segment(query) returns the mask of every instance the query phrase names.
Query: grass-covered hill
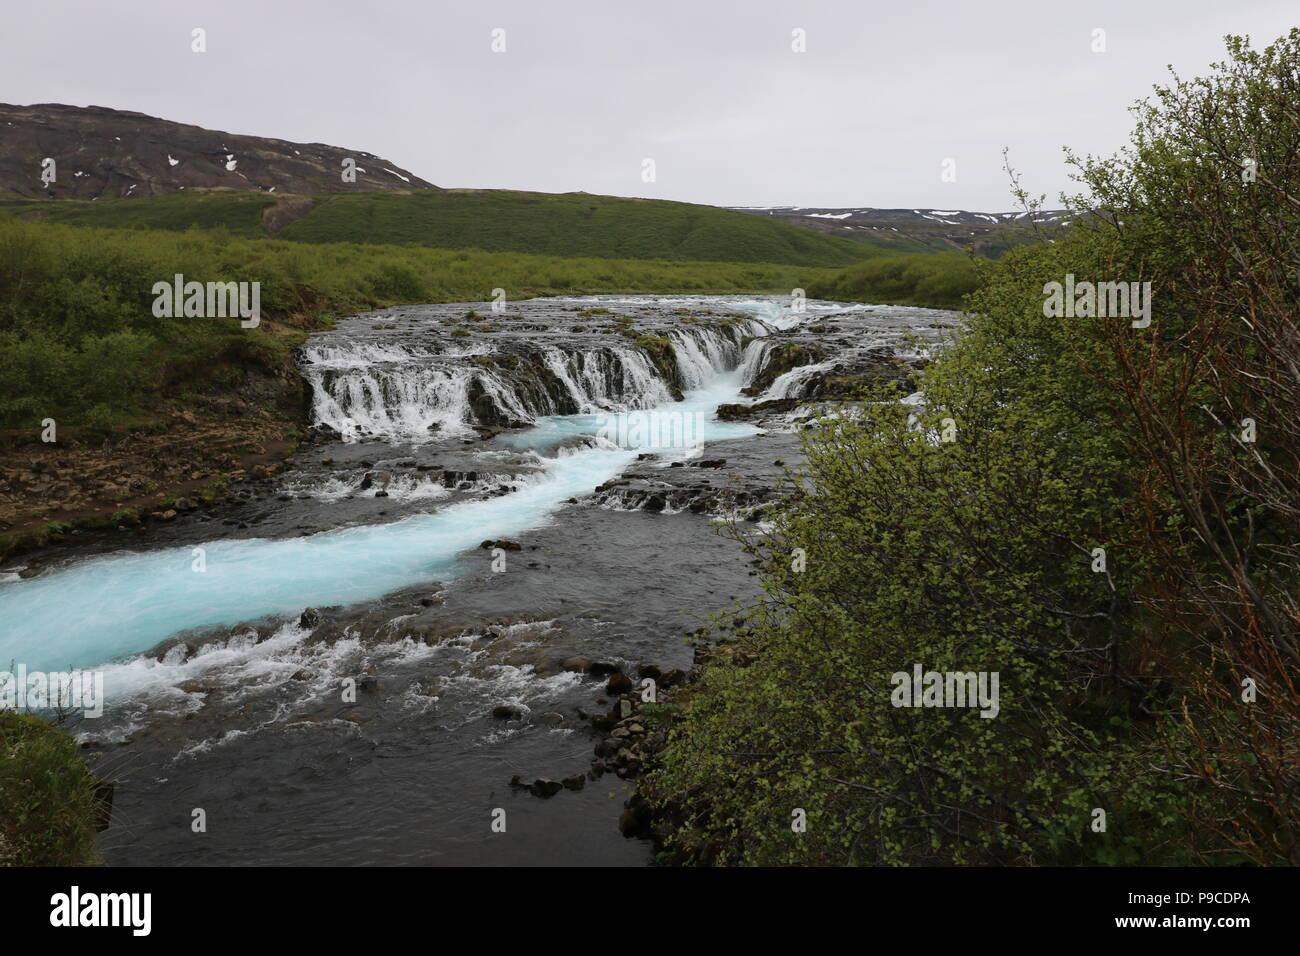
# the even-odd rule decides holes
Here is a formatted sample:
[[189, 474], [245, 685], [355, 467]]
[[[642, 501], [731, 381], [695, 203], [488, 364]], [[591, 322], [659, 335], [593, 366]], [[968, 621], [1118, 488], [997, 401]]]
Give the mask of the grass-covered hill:
[[290, 196], [227, 191], [178, 193], [152, 198], [0, 202], [0, 212], [71, 225], [178, 230], [221, 227], [237, 236], [252, 238], [276, 237], [303, 242], [347, 242], [528, 253], [537, 255], [685, 261], [760, 262], [807, 266], [846, 266], [883, 253], [873, 246], [730, 210], [664, 200], [630, 199], [574, 193], [549, 194], [496, 190], [425, 190], [406, 193], [370, 193], [346, 195]]

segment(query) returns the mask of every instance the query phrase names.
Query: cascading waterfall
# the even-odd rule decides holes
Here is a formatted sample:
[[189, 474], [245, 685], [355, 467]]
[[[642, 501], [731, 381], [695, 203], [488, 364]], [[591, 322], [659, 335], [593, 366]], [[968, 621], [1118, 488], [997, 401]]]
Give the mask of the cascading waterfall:
[[726, 347], [716, 334], [708, 334], [709, 330], [685, 329], [672, 331], [669, 336], [677, 359], [678, 368], [685, 388], [698, 388], [714, 374], [729, 365]]
[[750, 319], [718, 329], [693, 327], [672, 330], [668, 337], [672, 345], [685, 388], [697, 388], [721, 372], [744, 365], [741, 343], [746, 337], [758, 338], [770, 335], [771, 328], [760, 319]]
[[[388, 344], [360, 343], [305, 349], [303, 355], [304, 372], [313, 392], [313, 421], [336, 430], [345, 440], [376, 439], [423, 442], [467, 432], [477, 426], [528, 425], [545, 416], [648, 409], [672, 399], [671, 386], [644, 350], [633, 346], [568, 347], [553, 345], [506, 354], [482, 349], [458, 352], [438, 352]], [[697, 389], [742, 362], [742, 339], [767, 335], [771, 328], [758, 318], [715, 328], [703, 327], [672, 330], [667, 336], [675, 357], [682, 389]]]
[[774, 344], [768, 339], [764, 337], [754, 339], [746, 346], [740, 362], [739, 369], [742, 385], [749, 386], [766, 365], [768, 354]]
[[800, 366], [778, 376], [759, 398], [763, 400], [794, 399], [807, 397], [808, 388], [817, 378], [835, 367], [837, 361], [833, 359], [818, 363]]
[[[671, 399], [671, 394], [642, 351], [627, 347], [567, 352], [558, 347], [550, 346], [542, 352], [546, 366], [566, 388], [574, 406], [573, 411], [579, 414], [647, 408]], [[549, 407], [534, 410], [543, 415], [562, 413], [562, 409]]]
[[[617, 395], [605, 395], [607, 406], [613, 405], [615, 410], [648, 408], [672, 399], [671, 393], [647, 356], [638, 349], [622, 347], [613, 350], [619, 361], [622, 373], [621, 381], [622, 387]], [[598, 376], [591, 384], [595, 387], [605, 380]]]
[[[543, 474], [505, 496], [454, 504], [436, 513], [287, 540], [247, 539], [204, 543], [206, 572], [194, 574], [190, 547], [96, 558], [29, 580], [0, 582], [0, 655], [45, 668], [92, 665], [129, 653], [141, 652], [184, 629], [229, 624], [267, 614], [287, 614], [308, 605], [366, 601], [408, 584], [456, 574], [455, 556], [487, 537], [511, 535], [541, 523], [564, 500], [587, 491], [621, 471], [637, 452], [601, 442], [539, 460]], [[538, 418], [555, 411], [572, 434], [591, 434], [593, 422], [575, 412], [617, 405], [711, 415], [718, 404], [738, 398], [741, 331], [696, 329], [673, 339], [677, 357], [693, 386], [685, 402], [672, 402], [665, 383], [643, 351], [626, 346], [543, 353], [539, 362], [560, 385], [553, 396], [500, 366], [479, 367], [432, 355], [404, 364], [387, 351], [383, 365], [366, 367], [364, 349], [350, 355], [346, 348], [304, 357], [318, 421], [334, 425], [346, 436], [364, 433], [427, 437], [430, 424], [448, 428], [471, 417], [472, 391], [512, 416]], [[753, 434], [752, 426], [711, 421], [703, 438]], [[552, 441], [553, 429], [533, 429], [535, 442]], [[75, 610], [58, 596], [76, 593]]]
[[367, 367], [361, 362], [343, 371], [308, 367], [306, 377], [313, 391], [313, 421], [335, 428], [346, 441], [365, 436], [381, 436], [401, 440], [426, 441], [436, 432], [451, 433], [463, 428], [469, 409], [468, 388], [474, 373], [468, 368], [427, 366]]
[[[556, 375], [578, 404], [578, 413], [587, 414], [594, 412], [597, 408], [596, 401], [605, 397], [602, 390], [593, 397], [590, 387], [598, 383], [603, 386], [603, 379], [590, 375], [589, 363], [578, 360], [579, 356], [568, 355], [556, 347], [547, 347], [544, 352], [544, 359], [548, 368]], [[574, 378], [575, 373], [581, 377], [589, 387], [585, 394]], [[580, 367], [576, 369], [569, 368], [571, 362]]]

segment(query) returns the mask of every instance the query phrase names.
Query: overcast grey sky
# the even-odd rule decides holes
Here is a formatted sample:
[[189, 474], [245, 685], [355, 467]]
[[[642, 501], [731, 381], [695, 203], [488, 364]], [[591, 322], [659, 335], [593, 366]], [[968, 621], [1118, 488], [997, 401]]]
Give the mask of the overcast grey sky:
[[[1005, 144], [1030, 190], [1054, 196], [1069, 185], [1060, 147], [1105, 154], [1123, 145], [1131, 122], [1126, 108], [1166, 77], [1166, 63], [1191, 76], [1222, 57], [1224, 33], [1245, 33], [1262, 45], [1300, 23], [1297, 0], [648, 0], [425, 0], [10, 0], [0, 35], [0, 101], [110, 106], [231, 132], [324, 143], [376, 153], [439, 185], [646, 196], [722, 205], [864, 206], [986, 210], [1011, 209], [1000, 153]], [[191, 29], [207, 30], [207, 53], [191, 53]], [[506, 52], [491, 52], [494, 28], [505, 29]], [[656, 182], [641, 181], [644, 158], [656, 161]], [[955, 159], [956, 182], [940, 180], [944, 159]], [[791, 50], [794, 29], [806, 32], [806, 53]], [[1105, 53], [1092, 53], [1094, 29], [1105, 30]]]

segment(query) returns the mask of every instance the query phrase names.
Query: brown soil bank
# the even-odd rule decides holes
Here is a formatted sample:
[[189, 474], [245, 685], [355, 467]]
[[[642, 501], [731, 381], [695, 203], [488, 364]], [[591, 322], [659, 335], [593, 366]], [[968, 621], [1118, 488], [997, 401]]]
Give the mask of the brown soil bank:
[[[253, 361], [241, 354], [219, 357], [202, 384], [187, 376], [182, 393], [166, 398], [144, 418], [109, 433], [74, 428], [58, 429], [55, 442], [42, 442], [39, 429], [0, 431], [0, 559], [59, 540], [62, 533], [76, 525], [92, 526], [169, 519], [222, 497], [231, 482], [247, 475], [261, 476], [278, 471], [282, 460], [295, 449], [306, 414], [307, 394], [290, 348], [269, 358], [264, 355]], [[302, 332], [263, 321], [292, 343], [302, 339]]]

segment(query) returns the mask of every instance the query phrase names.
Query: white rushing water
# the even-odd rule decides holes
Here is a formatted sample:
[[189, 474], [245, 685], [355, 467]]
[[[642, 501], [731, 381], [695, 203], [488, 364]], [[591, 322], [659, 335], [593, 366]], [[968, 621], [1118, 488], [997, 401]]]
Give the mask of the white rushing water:
[[795, 367], [779, 376], [771, 384], [760, 396], [761, 400], [800, 398], [806, 397], [807, 388], [822, 375], [833, 369], [837, 363], [834, 358], [823, 362]]
[[[507, 445], [535, 453], [537, 472], [512, 481], [512, 493], [457, 504], [383, 524], [360, 525], [290, 539], [229, 539], [91, 558], [26, 579], [11, 575], [0, 581], [0, 669], [15, 661], [34, 671], [89, 667], [147, 652], [167, 638], [189, 630], [225, 626], [273, 615], [294, 615], [306, 607], [366, 602], [403, 587], [457, 576], [458, 556], [487, 539], [513, 536], [546, 523], [567, 499], [584, 494], [622, 471], [641, 451], [660, 450], [654, 433], [621, 436], [623, 448], [606, 440], [564, 441], [575, 436], [604, 433], [610, 413], [639, 410], [702, 421], [704, 429], [692, 437], [706, 441], [754, 434], [754, 426], [716, 421], [716, 406], [741, 400], [741, 391], [762, 366], [770, 330], [795, 326], [803, 318], [777, 302], [736, 298], [716, 301], [749, 317], [724, 330], [684, 326], [667, 333], [686, 389], [684, 402], [676, 402], [642, 349], [619, 345], [543, 350], [542, 360], [563, 386], [580, 414], [557, 414], [554, 398], [513, 379], [490, 364], [464, 363], [465, 357], [493, 353], [491, 345], [473, 344], [436, 351], [405, 343], [331, 341], [304, 349], [304, 373], [315, 391], [315, 420], [337, 427], [346, 441], [362, 435], [394, 441], [424, 441], [466, 430], [475, 396], [532, 428], [506, 437]], [[328, 502], [356, 492], [359, 476], [332, 476], [311, 487], [296, 487], [290, 474], [286, 488]], [[403, 477], [388, 488], [391, 497], [436, 500], [448, 494], [434, 479]], [[671, 304], [666, 298], [621, 297], [587, 301]]]
[[[299, 538], [223, 540], [142, 553], [124, 553], [91, 559], [26, 580], [0, 582], [0, 660], [24, 663], [30, 671], [88, 667], [148, 649], [186, 629], [233, 624], [267, 615], [292, 615], [309, 606], [364, 602], [402, 587], [457, 575], [457, 556], [487, 539], [507, 537], [543, 525], [566, 498], [586, 493], [623, 470], [648, 444], [618, 447], [606, 442], [591, 442], [587, 447], [562, 449], [558, 456], [539, 460], [543, 473], [508, 495], [463, 503], [390, 523], [347, 528]], [[719, 372], [709, 387], [690, 392], [684, 402], [664, 404], [665, 413], [703, 416], [705, 440], [753, 434], [752, 426], [717, 422], [712, 413], [719, 403], [737, 400], [740, 384], [738, 372]], [[548, 420], [515, 443], [544, 447], [560, 435], [592, 434], [597, 423], [590, 415]], [[206, 571], [196, 571], [194, 546], [203, 548]]]
[[[313, 389], [313, 419], [336, 430], [345, 441], [368, 439], [422, 443], [472, 433], [474, 426], [483, 424], [482, 409], [491, 408], [497, 420], [528, 424], [559, 413], [639, 410], [652, 409], [670, 400], [670, 391], [644, 350], [627, 345], [542, 346], [537, 356], [567, 394], [558, 396], [539, 385], [537, 378], [490, 362], [462, 361], [500, 353], [489, 344], [422, 346], [416, 343], [324, 342], [303, 349], [304, 375]], [[727, 306], [732, 316], [731, 328], [684, 325], [667, 333], [685, 390], [701, 388], [722, 369], [743, 368], [742, 384], [748, 384], [762, 367], [767, 344], [755, 344], [774, 330], [790, 329], [821, 311], [853, 311], [860, 307], [809, 301], [802, 313], [774, 300], [710, 297], [707, 304]], [[626, 297], [565, 298], [557, 301], [594, 305], [701, 306], [702, 297]], [[742, 351], [744, 339], [754, 340]]]
[[[409, 353], [404, 361], [371, 364], [342, 357], [334, 350], [305, 351], [305, 373], [314, 393], [313, 418], [337, 430], [347, 440], [366, 437], [419, 442], [470, 432], [476, 421], [474, 394], [483, 393], [494, 409], [513, 421], [526, 423], [564, 411], [551, 394], [538, 388], [535, 380], [495, 368], [449, 364], [436, 354]], [[670, 392], [643, 351], [626, 345], [567, 350], [551, 346], [541, 350], [541, 361], [566, 389], [571, 408], [580, 413], [650, 409], [671, 400]], [[715, 334], [674, 334], [673, 341], [688, 388], [700, 388], [722, 368], [732, 366], [736, 346]]]

